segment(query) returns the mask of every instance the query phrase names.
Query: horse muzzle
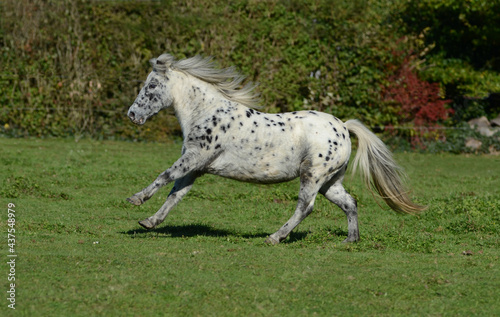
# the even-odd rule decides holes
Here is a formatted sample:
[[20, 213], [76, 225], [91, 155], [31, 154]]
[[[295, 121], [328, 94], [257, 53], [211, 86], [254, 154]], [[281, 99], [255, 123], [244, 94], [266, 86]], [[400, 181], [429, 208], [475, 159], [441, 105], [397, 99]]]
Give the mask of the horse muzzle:
[[128, 115], [129, 119], [135, 124], [139, 125], [143, 125], [146, 121], [146, 119], [145, 118], [138, 115], [134, 112], [133, 111], [129, 111], [127, 115]]

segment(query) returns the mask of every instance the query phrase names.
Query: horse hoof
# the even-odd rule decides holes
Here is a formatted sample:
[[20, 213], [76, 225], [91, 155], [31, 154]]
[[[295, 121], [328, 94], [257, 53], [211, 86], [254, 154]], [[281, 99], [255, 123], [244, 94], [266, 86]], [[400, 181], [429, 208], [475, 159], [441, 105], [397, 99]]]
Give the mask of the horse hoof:
[[347, 238], [341, 243], [349, 243], [358, 242], [359, 239], [353, 238]]
[[127, 198], [127, 201], [134, 205], [138, 206], [143, 204], [143, 200], [138, 197], [135, 194], [134, 196]]
[[143, 220], [138, 222], [140, 226], [141, 225], [144, 228], [150, 230], [148, 229], [153, 229], [155, 227], [151, 222], [149, 219], [150, 218], [147, 218]]
[[275, 245], [279, 244], [279, 241], [276, 240], [270, 236], [268, 236], [265, 241], [265, 243], [271, 245]]

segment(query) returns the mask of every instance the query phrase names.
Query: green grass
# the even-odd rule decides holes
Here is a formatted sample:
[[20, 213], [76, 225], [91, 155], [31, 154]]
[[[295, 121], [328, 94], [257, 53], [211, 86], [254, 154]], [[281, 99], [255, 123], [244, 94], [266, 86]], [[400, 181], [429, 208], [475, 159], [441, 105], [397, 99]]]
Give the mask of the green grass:
[[[340, 316], [394, 315], [409, 316], [443, 316], [500, 315], [500, 279], [500, 157], [478, 156], [396, 154], [397, 160], [407, 169], [417, 202], [429, 205], [429, 209], [418, 217], [395, 214], [374, 199], [357, 178], [347, 177], [345, 185], [358, 200], [360, 219], [361, 242], [347, 245], [340, 243], [347, 235], [346, 220], [341, 210], [320, 197], [316, 200], [315, 210], [284, 243], [274, 247], [264, 244], [265, 237], [278, 229], [292, 215], [298, 190], [298, 182], [267, 186], [241, 183], [208, 175], [198, 180], [193, 189], [157, 230], [145, 231], [136, 222], [153, 214], [160, 207], [170, 188], [165, 188], [143, 206], [134, 207], [124, 200], [151, 182], [178, 157], [181, 145], [59, 140], [0, 139], [1, 255], [0, 273], [3, 296], [0, 312], [2, 316], [263, 316], [294, 316], [307, 315]], [[16, 212], [16, 312], [7, 308], [7, 203], [14, 203]]]

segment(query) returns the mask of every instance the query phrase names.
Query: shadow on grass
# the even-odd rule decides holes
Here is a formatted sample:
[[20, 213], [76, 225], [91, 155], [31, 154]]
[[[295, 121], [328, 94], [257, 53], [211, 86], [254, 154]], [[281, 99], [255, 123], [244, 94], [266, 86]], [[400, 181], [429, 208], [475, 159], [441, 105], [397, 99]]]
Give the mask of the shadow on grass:
[[266, 237], [268, 235], [264, 233], [252, 234], [242, 234], [232, 231], [222, 229], [218, 229], [210, 226], [199, 224], [191, 224], [189, 225], [168, 225], [157, 228], [151, 230], [147, 230], [143, 228], [139, 228], [127, 231], [120, 233], [127, 234], [132, 236], [141, 235], [147, 233], [156, 233], [160, 234], [164, 237], [193, 237], [197, 236], [218, 237], [234, 236], [246, 238]]
[[[140, 237], [147, 233], [152, 234], [158, 234], [158, 237], [171, 238], [181, 238], [201, 236], [212, 237], [229, 237], [227, 236], [238, 237], [247, 239], [260, 238], [265, 238], [270, 235], [267, 233], [258, 233], [250, 234], [215, 228], [210, 226], [199, 224], [192, 224], [188, 225], [168, 225], [157, 228], [151, 230], [147, 230], [143, 228], [139, 228], [127, 231], [119, 232], [130, 236], [133, 238], [136, 237]], [[308, 235], [308, 232], [291, 232], [290, 237], [281, 243], [291, 243], [302, 240]]]
[[296, 232], [292, 231], [287, 239], [280, 243], [292, 243], [300, 241], [305, 239], [309, 233], [309, 232], [302, 231]]

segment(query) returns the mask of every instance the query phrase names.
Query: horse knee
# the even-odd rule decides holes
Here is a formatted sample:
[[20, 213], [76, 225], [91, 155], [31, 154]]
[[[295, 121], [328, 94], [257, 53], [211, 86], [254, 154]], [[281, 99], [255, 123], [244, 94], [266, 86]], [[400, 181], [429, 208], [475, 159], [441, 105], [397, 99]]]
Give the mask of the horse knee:
[[345, 190], [342, 186], [334, 186], [336, 187], [331, 187], [323, 194], [328, 200], [336, 205], [340, 208], [347, 214], [357, 214], [357, 201], [348, 193]]

